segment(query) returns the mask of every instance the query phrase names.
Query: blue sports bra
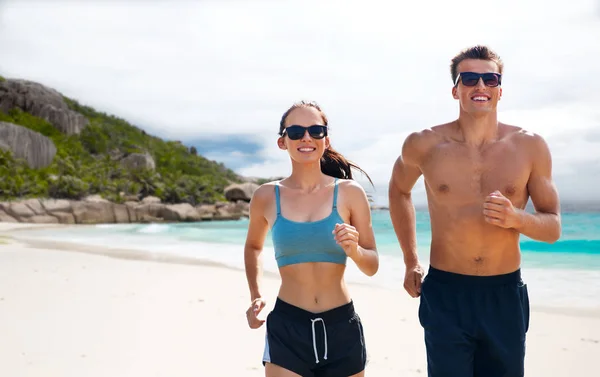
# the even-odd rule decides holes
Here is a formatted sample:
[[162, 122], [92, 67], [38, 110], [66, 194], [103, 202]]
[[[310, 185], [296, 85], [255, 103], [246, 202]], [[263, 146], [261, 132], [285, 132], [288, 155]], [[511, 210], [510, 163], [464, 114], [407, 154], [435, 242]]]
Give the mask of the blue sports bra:
[[310, 222], [298, 222], [286, 219], [281, 214], [279, 186], [275, 185], [277, 216], [271, 231], [277, 264], [280, 268], [286, 265], [309, 262], [328, 262], [346, 265], [347, 256], [342, 247], [337, 244], [332, 233], [337, 223], [344, 223], [337, 209], [337, 201], [338, 183], [336, 178], [334, 184], [334, 192], [332, 212], [327, 218]]

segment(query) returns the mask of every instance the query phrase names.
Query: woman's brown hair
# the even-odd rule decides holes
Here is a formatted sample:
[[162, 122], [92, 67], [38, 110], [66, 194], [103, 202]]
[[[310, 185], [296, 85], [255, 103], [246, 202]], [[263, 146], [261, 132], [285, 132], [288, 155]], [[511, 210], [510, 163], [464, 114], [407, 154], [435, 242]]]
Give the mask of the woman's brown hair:
[[[352, 168], [356, 169], [364, 174], [372, 185], [374, 184], [368, 174], [356, 164], [346, 159], [343, 155], [336, 151], [331, 146], [325, 150], [320, 162], [321, 170], [326, 175], [343, 179], [354, 179], [352, 173]], [[323, 125], [328, 126], [328, 120], [325, 114], [321, 108], [316, 102], [310, 101], [301, 101], [293, 104], [282, 116], [280, 123], [279, 135], [282, 136], [285, 129], [285, 121], [290, 113], [296, 108], [305, 107], [311, 107], [319, 111], [323, 121]]]

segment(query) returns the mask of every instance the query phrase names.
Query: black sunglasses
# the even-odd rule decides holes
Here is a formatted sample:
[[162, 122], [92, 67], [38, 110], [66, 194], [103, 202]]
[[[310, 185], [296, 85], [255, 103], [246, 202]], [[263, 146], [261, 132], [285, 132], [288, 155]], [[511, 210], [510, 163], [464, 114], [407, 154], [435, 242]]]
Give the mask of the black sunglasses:
[[302, 138], [305, 134], [307, 130], [310, 136], [315, 139], [321, 139], [327, 136], [327, 126], [319, 125], [314, 125], [307, 127], [297, 125], [293, 125], [284, 129], [281, 135], [283, 136], [287, 135], [291, 140], [298, 140]]
[[454, 86], [458, 85], [459, 79], [462, 81], [463, 85], [469, 87], [473, 87], [477, 85], [480, 78], [483, 79], [484, 84], [489, 87], [496, 87], [501, 85], [501, 74], [495, 73], [483, 73], [483, 74], [472, 72], [460, 72], [455, 81]]

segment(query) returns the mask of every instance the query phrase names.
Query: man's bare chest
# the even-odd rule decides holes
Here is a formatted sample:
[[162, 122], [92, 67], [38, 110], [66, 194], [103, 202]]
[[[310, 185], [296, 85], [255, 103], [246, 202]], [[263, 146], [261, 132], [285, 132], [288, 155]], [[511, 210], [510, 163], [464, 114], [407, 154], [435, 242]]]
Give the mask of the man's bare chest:
[[498, 190], [509, 199], [519, 201], [527, 195], [527, 185], [531, 169], [530, 163], [525, 153], [512, 146], [498, 146], [480, 150], [462, 146], [453, 145], [437, 148], [431, 152], [423, 166], [423, 173], [429, 193], [440, 199], [465, 202], [477, 201]]

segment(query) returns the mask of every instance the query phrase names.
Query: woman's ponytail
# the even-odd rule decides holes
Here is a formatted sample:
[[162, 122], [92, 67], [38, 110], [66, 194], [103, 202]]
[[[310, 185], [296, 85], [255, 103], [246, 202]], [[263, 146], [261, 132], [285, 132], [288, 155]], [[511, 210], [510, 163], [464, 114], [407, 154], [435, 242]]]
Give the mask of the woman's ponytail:
[[326, 149], [321, 159], [320, 163], [322, 172], [327, 175], [343, 179], [354, 179], [352, 173], [352, 168], [358, 170], [364, 174], [373, 186], [373, 183], [367, 173], [357, 165], [349, 161], [341, 154], [330, 147], [331, 148]]

